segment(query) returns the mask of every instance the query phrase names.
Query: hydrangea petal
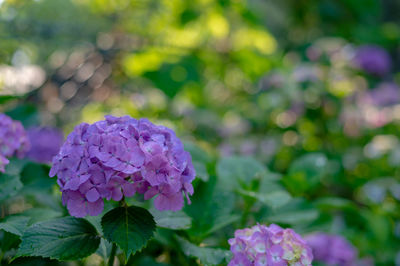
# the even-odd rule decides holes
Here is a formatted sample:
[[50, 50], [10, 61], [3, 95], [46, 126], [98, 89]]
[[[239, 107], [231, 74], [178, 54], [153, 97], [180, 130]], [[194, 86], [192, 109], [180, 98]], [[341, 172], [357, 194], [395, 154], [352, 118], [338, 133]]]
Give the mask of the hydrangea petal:
[[158, 195], [154, 202], [156, 209], [163, 211], [167, 210], [176, 211], [182, 209], [184, 203], [182, 194], [181, 193], [178, 193], [168, 196], [161, 194]]
[[98, 191], [96, 190], [98, 189], [93, 188], [88, 191], [87, 191], [85, 195], [87, 200], [90, 202], [94, 202], [97, 201], [100, 197], [100, 195]]

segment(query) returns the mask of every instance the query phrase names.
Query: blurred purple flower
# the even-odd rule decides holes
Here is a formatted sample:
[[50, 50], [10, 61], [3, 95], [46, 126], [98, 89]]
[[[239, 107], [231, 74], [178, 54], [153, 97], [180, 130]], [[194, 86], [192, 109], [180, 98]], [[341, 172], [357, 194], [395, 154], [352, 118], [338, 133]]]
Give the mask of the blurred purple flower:
[[297, 115], [298, 117], [304, 114], [305, 110], [306, 110], [305, 103], [303, 101], [299, 100], [296, 100], [292, 102], [289, 110], [290, 111]]
[[240, 146], [240, 154], [246, 156], [251, 156], [255, 154], [257, 150], [257, 143], [253, 140], [248, 139], [243, 141]]
[[318, 46], [314, 45], [311, 46], [306, 49], [306, 54], [309, 60], [312, 61], [316, 61], [322, 56], [322, 52], [320, 48]]
[[229, 239], [230, 249], [233, 253], [233, 257], [227, 266], [234, 266], [241, 265], [245, 266], [260, 265], [280, 266], [289, 265], [296, 265], [300, 266], [307, 265], [311, 265], [313, 258], [311, 249], [301, 237], [291, 229], [284, 229], [272, 223], [270, 226], [258, 225], [240, 230], [236, 230], [235, 234], [235, 238]]
[[16, 156], [22, 158], [30, 147], [29, 141], [25, 130], [22, 125], [19, 121], [15, 121], [6, 115], [0, 113], [0, 172], [5, 172], [5, 166], [10, 162], [6, 157]]
[[375, 105], [375, 106], [382, 107], [388, 106], [396, 104], [400, 102], [400, 89], [397, 85], [397, 84], [389, 82], [383, 82], [376, 88], [367, 92], [366, 96], [365, 94], [364, 102]]
[[58, 152], [60, 148], [63, 143], [64, 139], [63, 133], [59, 130], [55, 128], [45, 127], [34, 127], [36, 128], [31, 128], [27, 130], [28, 136], [31, 144], [31, 148], [28, 152], [26, 156], [31, 159], [37, 162], [44, 163], [51, 163], [52, 159]]
[[360, 68], [367, 72], [367, 73], [379, 76], [382, 76], [389, 72], [391, 65], [391, 60], [389, 54], [384, 49], [379, 46], [373, 45], [365, 45], [358, 48], [355, 57], [355, 64]]
[[315, 261], [324, 263], [328, 265], [347, 266], [353, 265], [357, 260], [358, 253], [355, 247], [343, 237], [338, 235], [333, 235], [322, 233], [316, 233], [311, 235], [310, 235], [305, 238], [308, 244], [312, 249]]
[[260, 154], [264, 159], [268, 159], [268, 160], [277, 152], [278, 148], [278, 142], [275, 138], [271, 137], [267, 137], [260, 142]]
[[285, 76], [282, 74], [278, 72], [271, 72], [261, 78], [259, 82], [259, 86], [260, 90], [265, 91], [275, 88], [279, 88], [283, 86], [285, 81]]
[[226, 142], [224, 143], [222, 143], [218, 148], [220, 156], [223, 157], [232, 156], [235, 152], [235, 151], [234, 147], [230, 144]]
[[159, 210], [180, 210], [184, 204], [182, 192], [190, 203], [188, 195], [193, 195], [193, 187], [191, 183], [195, 176], [190, 154], [183, 149], [183, 145], [172, 130], [163, 126], [156, 126], [146, 119], [137, 120], [127, 116], [121, 117], [105, 116], [106, 119], [90, 125], [85, 123], [79, 124], [69, 136], [57, 155], [53, 158], [53, 165], [50, 172], [51, 177], [57, 175], [57, 181], [61, 188], [63, 204], [67, 206], [69, 212], [72, 216], [81, 217], [88, 215], [96, 216], [102, 212], [104, 205], [103, 199], [119, 201], [124, 197], [131, 197], [137, 192], [144, 195], [146, 200], [156, 196], [155, 207]]
[[307, 64], [303, 64], [298, 66], [293, 70], [292, 74], [292, 78], [297, 82], [315, 82], [319, 80], [318, 69], [317, 67], [308, 65]]

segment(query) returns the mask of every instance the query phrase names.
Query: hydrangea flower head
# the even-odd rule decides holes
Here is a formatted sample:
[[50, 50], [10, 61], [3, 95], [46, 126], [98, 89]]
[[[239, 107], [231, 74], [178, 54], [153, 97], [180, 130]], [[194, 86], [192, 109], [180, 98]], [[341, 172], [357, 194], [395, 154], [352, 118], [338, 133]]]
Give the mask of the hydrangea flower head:
[[378, 46], [374, 45], [365, 45], [360, 47], [356, 53], [355, 60], [356, 65], [363, 70], [368, 73], [373, 75], [382, 76], [389, 72], [391, 65], [391, 60], [389, 54], [382, 48]]
[[21, 123], [17, 121], [12, 120], [9, 116], [0, 113], [0, 172], [5, 172], [5, 166], [10, 162], [6, 157], [16, 156], [22, 158], [30, 147], [29, 141], [25, 130]]
[[193, 187], [191, 183], [195, 176], [190, 154], [184, 150], [183, 145], [172, 130], [166, 127], [155, 125], [146, 119], [137, 120], [128, 116], [120, 117], [107, 116], [102, 120], [90, 125], [85, 123], [76, 126], [53, 160], [53, 165], [50, 172], [51, 177], [57, 175], [57, 180], [62, 192], [62, 199], [72, 216], [81, 217], [88, 215], [96, 216], [102, 212], [104, 205], [103, 199], [119, 201], [124, 197], [130, 197], [137, 193], [143, 194], [146, 200], [156, 196], [155, 207], [159, 210], [179, 210], [184, 206], [183, 193], [190, 203], [188, 195], [193, 195]]
[[270, 226], [260, 225], [256, 225], [250, 228], [240, 230], [236, 230], [234, 238], [228, 240], [233, 254], [233, 258], [228, 265], [231, 266], [259, 266], [263, 265], [272, 266], [297, 265], [295, 266], [311, 265], [313, 258], [311, 249], [303, 239], [295, 232], [291, 229], [284, 229], [272, 223]]
[[64, 137], [62, 132], [55, 128], [45, 127], [35, 127], [27, 130], [28, 136], [31, 146], [31, 147], [26, 156], [31, 159], [37, 162], [43, 163], [47, 163], [51, 162], [53, 157], [57, 154], [64, 140]]
[[306, 237], [306, 241], [312, 249], [315, 260], [324, 263], [328, 265], [332, 265], [345, 266], [355, 265], [358, 256], [356, 248], [349, 242], [341, 236], [322, 233], [316, 233]]

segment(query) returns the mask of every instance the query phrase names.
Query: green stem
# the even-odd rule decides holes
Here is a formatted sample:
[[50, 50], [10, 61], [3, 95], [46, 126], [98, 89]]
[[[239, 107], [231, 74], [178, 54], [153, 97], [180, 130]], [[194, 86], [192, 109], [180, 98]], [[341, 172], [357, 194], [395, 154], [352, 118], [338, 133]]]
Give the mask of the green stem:
[[241, 221], [240, 220], [241, 227], [245, 227], [246, 226], [248, 217], [253, 206], [255, 202], [255, 200], [251, 199], [246, 199], [245, 197], [245, 201], [244, 212], [243, 210]]
[[125, 201], [125, 197], [123, 196], [124, 197], [120, 200], [119, 205], [121, 207], [127, 207], [127, 205]]
[[117, 247], [115, 243], [113, 243], [112, 246], [112, 248], [110, 256], [108, 262], [108, 266], [113, 266], [114, 264], [115, 257], [116, 253]]

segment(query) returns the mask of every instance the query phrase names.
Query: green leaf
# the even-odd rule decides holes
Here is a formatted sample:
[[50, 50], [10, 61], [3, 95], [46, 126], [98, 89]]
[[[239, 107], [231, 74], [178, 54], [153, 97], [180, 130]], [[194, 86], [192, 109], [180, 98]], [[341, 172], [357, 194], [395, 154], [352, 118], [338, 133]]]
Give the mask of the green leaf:
[[97, 254], [102, 257], [104, 261], [107, 261], [111, 253], [112, 248], [112, 244], [103, 238], [102, 237], [98, 250], [97, 248], [96, 254]]
[[256, 199], [261, 202], [265, 204], [269, 207], [273, 209], [276, 209], [281, 207], [287, 204], [291, 199], [291, 197], [289, 193], [283, 190], [274, 191], [269, 193], [259, 193], [251, 191], [242, 190], [238, 190], [239, 193], [245, 196], [247, 196]]
[[29, 209], [21, 213], [21, 215], [25, 216], [30, 218], [28, 225], [31, 225], [38, 222], [49, 220], [63, 216], [62, 215], [62, 213], [51, 209], [41, 208], [32, 208], [34, 209]]
[[182, 211], [176, 211], [178, 212], [170, 211], [159, 211], [155, 209], [151, 209], [150, 211], [154, 218], [157, 225], [157, 226], [170, 229], [177, 230], [188, 229], [190, 228], [192, 223], [192, 219], [187, 214]]
[[219, 249], [217, 248], [199, 247], [191, 243], [185, 239], [178, 236], [175, 237], [179, 243], [184, 254], [189, 257], [194, 257], [199, 259], [202, 264], [207, 265], [214, 265], [221, 264], [229, 260], [231, 256], [231, 252], [228, 250]]
[[241, 216], [237, 215], [221, 215], [223, 216], [219, 216], [214, 220], [211, 228], [204, 232], [205, 235], [207, 235], [219, 230], [220, 229], [226, 226], [239, 220]]
[[[11, 254], [9, 255], [10, 257], [14, 255], [15, 254], [15, 250], [17, 250], [20, 243], [21, 243], [20, 236], [16, 235], [17, 234], [10, 233], [6, 231], [0, 231], [0, 250], [5, 251], [7, 251], [14, 250], [8, 254]], [[4, 253], [4, 255], [8, 257], [8, 255], [5, 255]]]
[[367, 227], [367, 232], [372, 235], [374, 240], [382, 246], [386, 243], [388, 243], [392, 233], [391, 232], [390, 228], [391, 228], [390, 224], [391, 222], [389, 218], [379, 214], [372, 212], [368, 210], [363, 210], [361, 214], [364, 218], [365, 220], [365, 224]]
[[314, 177], [319, 177], [328, 172], [326, 168], [328, 165], [328, 161], [327, 156], [321, 153], [309, 153], [295, 160], [291, 165], [289, 169], [289, 173], [302, 172], [306, 173], [307, 176], [311, 178]]
[[236, 216], [232, 216], [232, 212], [235, 206], [234, 194], [230, 192], [221, 190], [216, 184], [217, 181], [215, 176], [211, 176], [209, 182], [199, 182], [195, 192], [191, 199], [193, 204], [185, 206], [184, 210], [192, 219], [192, 226], [188, 231], [190, 235], [201, 238], [214, 231], [223, 227], [236, 220]]
[[217, 169], [218, 181], [221, 187], [225, 189], [231, 190], [239, 187], [243, 184], [248, 184], [253, 179], [262, 175], [266, 176], [266, 169], [261, 163], [254, 159], [250, 157], [227, 157], [220, 160], [217, 165]]
[[21, 236], [23, 235], [23, 232], [28, 224], [30, 218], [25, 216], [16, 215], [14, 216], [9, 216], [4, 219], [0, 222], [0, 230], [3, 230], [16, 235]]
[[20, 174], [25, 166], [29, 161], [25, 159], [11, 158], [10, 157], [10, 162], [5, 168], [5, 172], [9, 175], [20, 175]]
[[209, 175], [207, 171], [206, 165], [200, 162], [194, 161], [193, 164], [194, 167], [196, 172], [196, 177], [200, 178], [201, 179], [206, 182], [209, 179]]
[[317, 210], [311, 210], [304, 210], [285, 212], [277, 214], [270, 216], [267, 218], [269, 222], [277, 223], [292, 224], [299, 224], [304, 223], [311, 222], [318, 218], [319, 214]]
[[84, 218], [91, 223], [96, 229], [100, 234], [103, 234], [101, 223], [102, 216], [100, 215], [96, 216], [88, 216]]
[[184, 145], [184, 149], [190, 153], [193, 161], [196, 162], [194, 161], [200, 162], [206, 164], [212, 161], [212, 160], [206, 151], [205, 151], [193, 143], [191, 142], [185, 142]]
[[196, 177], [198, 177], [204, 181], [206, 181], [209, 179], [209, 175], [207, 170], [207, 166], [212, 160], [212, 159], [208, 154], [208, 153], [193, 143], [191, 142], [185, 142], [184, 144], [185, 150], [189, 152], [191, 154], [193, 165], [195, 169], [196, 173]]
[[35, 224], [27, 229], [25, 231], [22, 237], [22, 242], [17, 253], [17, 257], [26, 256], [38, 256], [61, 260], [74, 260], [81, 259], [88, 256], [96, 251], [100, 243], [100, 238], [94, 226], [87, 221], [83, 219], [71, 217], [64, 217]]
[[273, 192], [277, 190], [285, 190], [285, 188], [281, 185], [278, 183], [281, 179], [283, 177], [279, 174], [271, 172], [268, 172], [265, 177], [261, 178], [259, 184], [258, 192], [261, 193], [269, 193]]
[[134, 264], [129, 264], [131, 265], [142, 266], [170, 266], [170, 264], [161, 263], [156, 261], [156, 259], [150, 256], [144, 256], [137, 259], [139, 260], [135, 261], [134, 260]]
[[56, 184], [56, 178], [49, 178], [49, 172], [50, 168], [46, 165], [33, 163], [28, 163], [23, 169], [21, 173], [21, 181], [24, 185], [23, 193], [36, 193], [46, 191], [51, 191], [52, 186]]
[[23, 186], [18, 175], [14, 175], [0, 174], [0, 201], [2, 201], [11, 197], [17, 194], [17, 193], [22, 187]]
[[[107, 261], [111, 253], [112, 248], [112, 244], [108, 241], [103, 238], [102, 238], [98, 249], [97, 249], [96, 253], [104, 259], [104, 261]], [[84, 218], [91, 223], [101, 235], [104, 235], [101, 224], [101, 215], [97, 216], [88, 216]]]
[[7, 111], [6, 114], [10, 116], [12, 119], [20, 121], [24, 126], [25, 127], [29, 127], [34, 126], [39, 124], [39, 122], [38, 107], [35, 105], [31, 103], [27, 104], [20, 104], [16, 105], [16, 107], [11, 110]]
[[128, 207], [117, 207], [106, 213], [103, 217], [101, 222], [105, 239], [117, 244], [125, 253], [127, 258], [133, 253], [143, 248], [147, 242], [153, 235], [156, 228], [156, 224], [150, 212], [143, 208], [135, 206]]
[[294, 161], [289, 168], [287, 176], [284, 178], [284, 182], [290, 191], [298, 195], [300, 195], [309, 189], [313, 188], [321, 182], [321, 179], [329, 173], [329, 162], [327, 158], [324, 154], [320, 153], [311, 153], [302, 156]]
[[15, 100], [20, 98], [22, 98], [14, 95], [0, 95], [0, 104], [3, 104], [9, 101]]
[[328, 211], [345, 210], [343, 209], [352, 210], [357, 210], [357, 206], [351, 201], [343, 198], [335, 197], [322, 197], [324, 198], [320, 198], [315, 201], [315, 205], [320, 209], [326, 210]]
[[266, 217], [261, 218], [268, 223], [274, 222], [272, 223], [281, 223], [291, 225], [306, 225], [311, 222], [313, 222], [318, 218], [320, 214], [313, 204], [312, 204], [303, 198], [292, 198], [290, 202], [284, 206], [280, 208], [274, 210], [270, 210]]

